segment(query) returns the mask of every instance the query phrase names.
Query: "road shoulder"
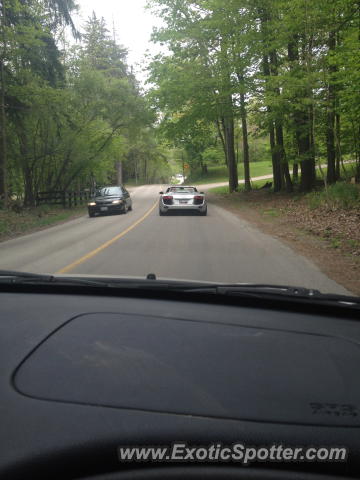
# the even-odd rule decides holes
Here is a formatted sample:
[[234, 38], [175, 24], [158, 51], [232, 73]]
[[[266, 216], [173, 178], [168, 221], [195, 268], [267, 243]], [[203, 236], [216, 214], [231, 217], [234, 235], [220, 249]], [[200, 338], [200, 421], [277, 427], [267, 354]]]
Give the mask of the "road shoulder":
[[254, 225], [263, 232], [272, 236], [291, 247], [294, 251], [311, 260], [326, 275], [356, 295], [360, 295], [360, 257], [357, 251], [352, 252], [347, 249], [339, 248], [332, 239], [327, 239], [318, 232], [310, 232], [308, 225], [302, 225], [300, 219], [295, 216], [293, 218], [282, 210], [283, 204], [286, 203], [286, 198], [269, 200], [266, 195], [257, 195], [256, 191], [246, 202], [238, 197], [207, 193], [209, 202], [224, 208], [244, 220]]

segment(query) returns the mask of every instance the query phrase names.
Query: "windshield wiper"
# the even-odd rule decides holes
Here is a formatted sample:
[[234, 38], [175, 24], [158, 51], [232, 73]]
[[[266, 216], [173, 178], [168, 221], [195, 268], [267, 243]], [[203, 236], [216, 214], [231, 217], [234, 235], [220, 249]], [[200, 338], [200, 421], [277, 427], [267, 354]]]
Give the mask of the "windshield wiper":
[[232, 295], [243, 292], [259, 292], [273, 294], [282, 294], [294, 296], [304, 296], [311, 297], [320, 295], [320, 296], [324, 295], [319, 291], [314, 289], [309, 289], [301, 287], [285, 286], [266, 284], [238, 284], [220, 284], [212, 286], [210, 285], [203, 286], [193, 289], [198, 291], [200, 290], [204, 291], [209, 290], [209, 292], [215, 290], [216, 294]]
[[360, 306], [360, 297], [351, 296], [336, 294], [328, 294], [322, 293], [318, 290], [314, 289], [309, 289], [302, 287], [276, 285], [262, 284], [220, 284], [218, 285], [189, 286], [183, 287], [172, 287], [172, 289], [180, 289], [188, 292], [201, 293], [212, 293], [217, 295], [238, 296], [250, 295], [253, 296], [270, 296], [279, 296], [312, 300], [321, 300], [346, 304], [351, 305]]
[[73, 277], [68, 278], [64, 276], [64, 278], [49, 274], [39, 274], [27, 272], [22, 272], [7, 270], [0, 270], [0, 284], [3, 283], [10, 284], [8, 283], [17, 284], [51, 284], [74, 285], [104, 286], [108, 283], [100, 280], [90, 278], [88, 279]]
[[15, 283], [22, 280], [26, 281], [27, 280], [41, 281], [48, 282], [52, 280], [53, 276], [44, 274], [37, 274], [26, 272], [21, 272], [9, 270], [0, 270], [0, 282], [5, 283]]
[[46, 275], [6, 270], [0, 270], [0, 283], [56, 285], [101, 287], [127, 290], [147, 290], [217, 295], [222, 296], [256, 298], [277, 298], [300, 299], [306, 301], [315, 301], [333, 303], [355, 308], [360, 308], [360, 297], [332, 294], [325, 294], [315, 289], [309, 289], [300, 287], [264, 284], [246, 284], [238, 283], [230, 284], [190, 281], [156, 279], [155, 274], [150, 274], [144, 279], [135, 278], [87, 277]]
[[[316, 289], [310, 289], [303, 287], [266, 284], [245, 284], [240, 283], [230, 284], [219, 284], [182, 282], [175, 282], [168, 285], [168, 289], [172, 291], [181, 291], [191, 293], [199, 293], [229, 296], [242, 296], [262, 298], [267, 297], [279, 297], [297, 298], [305, 300], [317, 300], [325, 302], [335, 303], [353, 307], [360, 308], [360, 297], [336, 294], [325, 294]], [[155, 275], [151, 274], [146, 278], [156, 279]]]

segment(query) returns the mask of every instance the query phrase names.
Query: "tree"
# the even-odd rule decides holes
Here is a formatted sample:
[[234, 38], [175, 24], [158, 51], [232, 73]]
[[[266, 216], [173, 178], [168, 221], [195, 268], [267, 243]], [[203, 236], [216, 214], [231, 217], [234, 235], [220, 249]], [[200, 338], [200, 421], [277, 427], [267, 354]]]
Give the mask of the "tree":
[[38, 192], [42, 190], [63, 190], [85, 186], [91, 181], [105, 182], [112, 178], [118, 161], [126, 156], [130, 137], [134, 131], [148, 128], [154, 122], [154, 117], [144, 96], [140, 93], [136, 80], [128, 68], [126, 61], [126, 50], [109, 36], [104, 21], [93, 15], [86, 25], [83, 43], [71, 48], [63, 55], [55, 38], [59, 24], [70, 19], [60, 19], [60, 8], [70, 8], [72, 2], [54, 3], [8, 0], [6, 31], [6, 60], [2, 57], [2, 64], [6, 81], [5, 97], [8, 147], [7, 181], [2, 180], [2, 186], [9, 189], [10, 194], [23, 199], [25, 205], [31, 206], [35, 205]]
[[310, 191], [316, 183], [315, 164], [327, 160], [327, 181], [331, 183], [338, 178], [343, 154], [354, 155], [359, 164], [359, 65], [358, 61], [360, 8], [357, 0], [340, 0], [311, 2], [307, 0], [227, 0], [188, 0], [181, 2], [170, 0], [151, 0], [150, 4], [163, 20], [165, 26], [154, 33], [154, 40], [166, 45], [169, 53], [154, 60], [150, 69], [150, 78], [154, 85], [154, 98], [163, 123], [183, 125], [187, 122], [188, 130], [198, 122], [215, 124], [222, 143], [229, 172], [230, 191], [236, 189], [233, 146], [233, 124], [239, 117], [242, 124], [244, 165], [246, 187], [250, 188], [250, 160], [248, 144], [247, 121], [249, 104], [258, 110], [251, 116], [258, 119], [257, 127], [268, 134], [272, 159], [275, 191], [292, 190], [289, 162], [293, 163], [293, 180], [298, 181], [298, 166], [301, 167], [300, 189]]

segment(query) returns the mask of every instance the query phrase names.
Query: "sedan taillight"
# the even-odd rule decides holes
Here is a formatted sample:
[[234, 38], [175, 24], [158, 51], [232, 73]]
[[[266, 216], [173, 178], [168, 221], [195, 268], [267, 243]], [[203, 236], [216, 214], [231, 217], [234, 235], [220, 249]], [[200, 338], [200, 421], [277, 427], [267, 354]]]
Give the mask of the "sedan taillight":
[[171, 205], [173, 202], [173, 197], [168, 195], [166, 195], [162, 197], [163, 203], [169, 205]]
[[203, 202], [204, 197], [199, 195], [195, 195], [197, 196], [194, 196], [194, 204], [202, 204]]

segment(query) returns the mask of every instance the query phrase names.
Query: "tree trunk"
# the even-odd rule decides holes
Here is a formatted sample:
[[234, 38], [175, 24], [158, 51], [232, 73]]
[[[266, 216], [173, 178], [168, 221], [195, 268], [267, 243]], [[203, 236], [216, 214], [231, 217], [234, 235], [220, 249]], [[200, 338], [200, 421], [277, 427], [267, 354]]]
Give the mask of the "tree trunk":
[[243, 150], [244, 177], [245, 185], [245, 191], [251, 191], [250, 167], [249, 148], [248, 139], [247, 116], [246, 106], [245, 99], [245, 89], [244, 74], [237, 72], [237, 76], [240, 87], [240, 112], [242, 128]]
[[250, 174], [250, 168], [249, 149], [248, 140], [247, 119], [245, 103], [245, 97], [244, 93], [240, 93], [240, 98], [241, 120], [242, 126], [243, 148], [244, 177], [245, 183], [245, 188], [246, 192], [251, 190]]
[[[301, 179], [300, 188], [304, 191], [309, 191], [313, 188], [315, 180], [315, 160], [313, 156], [314, 149], [312, 135], [312, 112], [311, 108], [297, 106], [294, 110], [292, 115], [298, 154], [300, 160], [301, 172]], [[291, 40], [288, 44], [288, 58], [290, 65], [290, 71], [294, 71], [295, 65], [300, 69], [300, 61], [298, 45], [298, 36], [293, 36]], [[294, 102], [298, 102], [298, 98], [307, 98], [312, 93], [301, 87], [294, 97]], [[298, 176], [298, 162], [293, 167], [293, 178], [297, 180]]]
[[24, 177], [24, 205], [27, 206], [35, 206], [35, 196], [33, 190], [33, 184], [32, 173], [28, 166], [24, 166], [26, 167], [23, 169]]
[[273, 178], [274, 188], [274, 192], [279, 192], [282, 188], [282, 184], [281, 171], [279, 157], [276, 147], [275, 136], [275, 128], [272, 120], [269, 124], [269, 135], [271, 151], [272, 158]]
[[227, 151], [225, 139], [225, 124], [224, 117], [221, 117], [219, 121], [218, 119], [216, 122], [218, 130], [219, 136], [220, 137], [224, 153], [225, 161], [226, 166], [228, 166], [227, 153]]
[[[328, 107], [327, 120], [326, 145], [327, 147], [327, 182], [330, 184], [335, 183], [336, 179], [336, 161], [335, 138], [334, 132], [335, 126], [335, 116], [332, 108], [330, 106]], [[329, 92], [329, 101], [330, 99], [330, 90]]]
[[[334, 80], [332, 77], [337, 67], [330, 65], [329, 70], [328, 98], [327, 115], [326, 143], [327, 151], [327, 184], [335, 183], [336, 179], [336, 160], [335, 137], [335, 89]], [[329, 32], [328, 45], [330, 53], [335, 50], [336, 42], [335, 32]]]
[[228, 49], [227, 38], [223, 36], [221, 43], [221, 59], [222, 67], [221, 71], [222, 77], [222, 81], [220, 99], [220, 107], [221, 117], [223, 121], [225, 148], [226, 146], [226, 155], [229, 177], [229, 188], [230, 194], [238, 189], [238, 175], [236, 159], [235, 146], [234, 110], [232, 94], [232, 85], [230, 69], [228, 58]]
[[298, 180], [298, 163], [296, 163], [298, 162], [294, 163], [293, 168], [293, 182], [297, 182]]
[[1, 105], [1, 143], [0, 166], [0, 198], [3, 198], [4, 207], [7, 208], [8, 204], [8, 195], [7, 172], [7, 141], [6, 122], [5, 99], [6, 85], [4, 64], [7, 55], [7, 51], [6, 47], [7, 43], [6, 34], [6, 25], [7, 21], [6, 8], [4, 1], [2, 1], [1, 15], [2, 39], [3, 49], [0, 68], [1, 93], [0, 97]]
[[7, 208], [8, 204], [7, 174], [7, 149], [6, 126], [5, 99], [5, 85], [4, 62], [2, 58], [0, 67], [1, 69], [1, 94], [0, 98], [1, 102], [1, 140], [0, 163], [0, 199], [3, 198], [3, 203], [5, 208]]
[[229, 180], [229, 189], [230, 193], [236, 191], [238, 187], [238, 174], [237, 170], [235, 149], [234, 140], [234, 118], [231, 110], [224, 119], [224, 127], [226, 151], [226, 155], [228, 164]]
[[19, 119], [17, 127], [17, 135], [19, 143], [19, 149], [21, 157], [21, 167], [23, 176], [24, 188], [24, 206], [35, 206], [34, 178], [34, 173], [33, 169], [29, 160], [29, 147], [25, 124], [22, 119]]
[[278, 119], [275, 123], [276, 141], [277, 146], [276, 147], [278, 151], [280, 171], [281, 187], [282, 191], [284, 188], [289, 194], [293, 190], [291, 178], [288, 166], [288, 163], [286, 159], [286, 155], [284, 147], [283, 132], [283, 128], [281, 123]]
[[[282, 126], [284, 114], [278, 109], [272, 109], [268, 104], [267, 110], [270, 115], [269, 134], [270, 132], [270, 142], [272, 153], [274, 187], [274, 191], [279, 191], [285, 188], [289, 191], [293, 189], [284, 147]], [[277, 51], [270, 45], [273, 41], [273, 34], [270, 30], [272, 13], [264, 4], [258, 9], [260, 18], [263, 37], [262, 41], [264, 50], [263, 59], [263, 71], [266, 78], [265, 85], [271, 96], [281, 98], [281, 92], [279, 87], [269, 86], [268, 78], [278, 76], [278, 68]], [[274, 130], [274, 121], [275, 123], [275, 133]]]
[[301, 190], [305, 192], [310, 191], [311, 191], [313, 187], [315, 182], [314, 173], [314, 167], [313, 162], [310, 160], [312, 159], [309, 159], [301, 161]]
[[[298, 35], [293, 35], [291, 39], [288, 44], [288, 59], [290, 66], [291, 73], [294, 69], [294, 64], [300, 65], [299, 64], [298, 39]], [[295, 140], [297, 144], [297, 150], [298, 156], [300, 152], [297, 138], [298, 137], [297, 130], [298, 125], [295, 111], [292, 116], [293, 123], [293, 127], [295, 131]], [[298, 183], [299, 174], [298, 176], [299, 166], [298, 162], [295, 162], [293, 166], [293, 181]]]
[[302, 111], [297, 113], [297, 126], [296, 135], [300, 159], [301, 175], [300, 190], [306, 192], [311, 191], [315, 183], [315, 160], [313, 155], [311, 127], [310, 126], [312, 121], [306, 111]]
[[340, 114], [336, 112], [335, 119], [335, 138], [336, 150], [335, 155], [336, 153], [336, 160], [335, 158], [336, 164], [336, 179], [339, 180], [340, 178], [340, 166], [342, 162], [341, 146], [340, 139]]
[[[281, 190], [286, 189], [286, 191], [291, 192], [292, 190], [292, 183], [291, 178], [289, 172], [288, 164], [285, 151], [283, 137], [282, 116], [277, 111], [275, 122], [276, 144], [276, 148], [278, 156], [278, 160], [280, 173], [280, 182]], [[272, 50], [269, 56], [270, 62], [269, 66], [270, 70], [270, 74], [275, 77], [278, 76], [278, 66], [277, 53], [275, 50]], [[281, 93], [280, 90], [277, 86], [273, 91], [280, 100]]]
[[[276, 147], [275, 136], [275, 130], [273, 121], [274, 120], [270, 119], [268, 123], [269, 125], [269, 139], [272, 159], [273, 177], [274, 188], [274, 192], [280, 191], [282, 187], [281, 174], [279, 158]], [[264, 54], [263, 61], [263, 72], [265, 77], [270, 77], [270, 70], [268, 56]], [[271, 118], [272, 112], [271, 106], [267, 106], [267, 111], [270, 117]]]

